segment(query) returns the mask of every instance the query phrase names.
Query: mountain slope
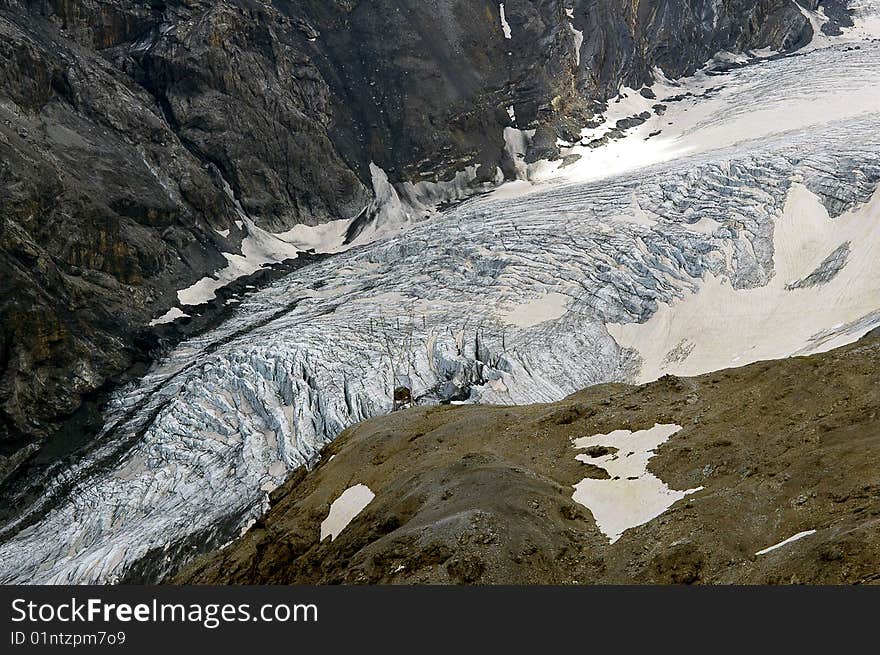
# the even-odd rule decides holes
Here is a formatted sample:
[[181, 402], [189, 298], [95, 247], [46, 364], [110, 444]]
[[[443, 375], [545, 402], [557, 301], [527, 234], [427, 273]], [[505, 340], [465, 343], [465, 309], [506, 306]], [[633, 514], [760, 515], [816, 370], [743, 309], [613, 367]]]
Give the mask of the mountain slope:
[[[880, 338], [880, 334], [823, 355], [761, 363], [693, 378], [667, 377], [642, 387], [608, 385], [591, 388], [555, 404], [517, 407], [476, 406], [414, 409], [367, 421], [348, 430], [323, 451], [320, 464], [311, 472], [301, 470], [271, 495], [271, 509], [241, 539], [188, 567], [173, 582], [209, 584], [443, 583], [530, 584], [732, 583], [741, 584], [792, 583], [834, 584], [876, 582], [880, 550], [880, 476], [874, 463], [880, 454]], [[659, 423], [683, 426], [650, 459], [649, 470], [673, 489], [699, 489], [654, 519], [625, 531], [614, 544], [600, 531], [589, 509], [573, 499], [574, 486], [586, 478], [610, 485], [599, 450], [582, 462], [572, 440], [619, 429], [642, 430]], [[376, 497], [333, 539], [320, 540], [320, 524], [328, 515], [330, 503], [354, 484], [366, 484]], [[757, 553], [805, 532], [797, 541], [761, 554]]]

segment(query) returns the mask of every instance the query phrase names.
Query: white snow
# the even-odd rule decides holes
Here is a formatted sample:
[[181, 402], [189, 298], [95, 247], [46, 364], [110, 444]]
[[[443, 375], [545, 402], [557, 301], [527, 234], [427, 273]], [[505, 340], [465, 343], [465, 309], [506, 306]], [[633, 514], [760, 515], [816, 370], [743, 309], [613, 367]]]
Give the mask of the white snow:
[[333, 540], [356, 518], [376, 496], [365, 484], [358, 484], [347, 489], [331, 504], [328, 516], [320, 525], [320, 540], [322, 541], [329, 536]]
[[554, 292], [512, 307], [509, 311], [501, 315], [502, 320], [510, 324], [522, 327], [532, 327], [564, 316], [571, 298], [563, 294]]
[[761, 556], [805, 537], [810, 536], [816, 533], [816, 529], [801, 532], [781, 542], [759, 551], [754, 554], [757, 556]]
[[501, 24], [505, 39], [512, 39], [512, 31], [510, 26], [507, 20], [505, 10], [505, 4], [500, 2], [499, 9]]
[[341, 219], [314, 226], [310, 226], [302, 224], [294, 226], [290, 231], [276, 234], [275, 236], [302, 251], [313, 250], [317, 253], [327, 254], [341, 252], [345, 247], [344, 242], [347, 231], [351, 223], [351, 219]]
[[656, 448], [682, 429], [679, 425], [656, 425], [652, 428], [635, 432], [624, 430], [577, 439], [574, 443], [575, 448], [583, 450], [598, 445], [618, 450], [596, 458], [583, 453], [575, 458], [603, 469], [611, 476], [611, 480], [584, 479], [574, 487], [573, 500], [588, 508], [592, 513], [600, 530], [614, 543], [619, 539], [626, 530], [644, 524], [660, 515], [679, 500], [702, 489], [698, 488], [684, 491], [671, 490], [666, 484], [647, 470], [647, 464], [656, 453]]
[[[875, 191], [870, 201], [832, 220], [818, 197], [799, 183], [793, 185], [773, 233], [775, 275], [766, 285], [755, 288], [735, 289], [726, 275], [708, 275], [696, 292], [676, 302], [664, 303], [646, 323], [608, 324], [608, 331], [622, 347], [635, 347], [643, 360], [638, 382], [648, 382], [668, 373], [687, 376], [791, 355], [823, 352], [855, 341], [880, 324], [880, 207], [880, 191]], [[789, 289], [789, 285], [807, 277], [833, 252], [846, 243], [851, 249], [846, 265], [831, 281], [811, 287]], [[687, 345], [686, 356], [680, 346]]]
[[189, 317], [189, 315], [185, 314], [182, 310], [176, 307], [173, 307], [160, 317], [151, 321], [148, 325], [155, 326], [163, 324], [171, 323], [180, 318]]
[[239, 278], [253, 274], [266, 264], [297, 258], [299, 251], [297, 247], [258, 227], [249, 219], [245, 219], [243, 223], [247, 228], [247, 235], [241, 243], [242, 254], [222, 253], [228, 263], [226, 267], [186, 288], [178, 291], [178, 299], [181, 305], [199, 305], [215, 298], [217, 290]]

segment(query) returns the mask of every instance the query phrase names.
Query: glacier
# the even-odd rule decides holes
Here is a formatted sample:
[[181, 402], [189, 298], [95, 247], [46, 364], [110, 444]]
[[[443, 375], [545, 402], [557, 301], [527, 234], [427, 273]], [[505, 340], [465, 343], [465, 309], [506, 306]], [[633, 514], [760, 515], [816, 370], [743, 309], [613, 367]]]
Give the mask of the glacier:
[[[395, 386], [406, 383], [416, 403], [526, 403], [554, 401], [593, 383], [647, 380], [667, 372], [691, 374], [768, 358], [810, 353], [852, 342], [880, 324], [880, 194], [880, 47], [873, 4], [861, 9], [859, 30], [792, 55], [751, 57], [736, 66], [706, 71], [681, 82], [659, 79], [654, 102], [667, 109], [601, 147], [590, 147], [591, 135], [565, 153], [580, 156], [572, 165], [540, 161], [522, 172], [526, 180], [478, 196], [378, 241], [337, 252], [243, 299], [230, 319], [208, 333], [181, 343], [137, 382], [118, 390], [106, 412], [104, 428], [91, 451], [75, 465], [54, 470], [46, 492], [27, 513], [1, 527], [0, 580], [5, 583], [90, 583], [161, 580], [198, 554], [228, 542], [265, 509], [269, 494], [295, 468], [314, 465], [322, 447], [348, 426], [393, 410]], [[642, 102], [632, 97], [608, 108], [611, 123]], [[733, 334], [738, 338], [729, 348], [712, 346]], [[803, 327], [792, 333], [781, 316]]]

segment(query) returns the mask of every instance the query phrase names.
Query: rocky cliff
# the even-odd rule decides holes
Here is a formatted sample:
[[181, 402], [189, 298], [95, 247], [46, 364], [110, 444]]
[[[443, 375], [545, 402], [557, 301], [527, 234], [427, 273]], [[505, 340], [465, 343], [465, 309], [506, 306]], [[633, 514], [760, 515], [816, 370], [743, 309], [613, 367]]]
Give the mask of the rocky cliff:
[[[68, 421], [88, 397], [149, 356], [157, 341], [147, 324], [174, 304], [177, 291], [224, 266], [254, 225], [271, 232], [338, 219], [370, 218], [377, 168], [393, 183], [446, 180], [465, 169], [474, 184], [516, 176], [517, 169], [503, 135], [506, 127], [535, 130], [528, 158], [556, 157], [556, 137], [573, 138], [595, 110], [623, 84], [637, 88], [651, 79], [655, 65], [672, 77], [692, 72], [716, 51], [755, 48], [791, 49], [808, 40], [813, 27], [790, 0], [510, 0], [502, 4], [485, 0], [352, 0], [238, 1], [6, 0], [0, 3], [0, 456], [2, 477], [34, 452], [34, 444], [68, 426], [72, 433], [90, 433], [99, 419], [93, 412], [71, 428]], [[848, 14], [835, 3], [840, 22]]]

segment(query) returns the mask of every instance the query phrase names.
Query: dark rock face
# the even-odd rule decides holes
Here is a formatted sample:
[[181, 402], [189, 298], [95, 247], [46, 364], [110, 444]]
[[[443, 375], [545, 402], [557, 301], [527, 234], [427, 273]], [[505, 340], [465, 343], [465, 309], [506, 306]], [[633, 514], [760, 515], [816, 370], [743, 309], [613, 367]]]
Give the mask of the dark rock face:
[[[0, 442], [51, 432], [57, 419], [78, 408], [80, 395], [101, 385], [106, 377], [126, 369], [138, 357], [134, 334], [161, 306], [171, 304], [176, 280], [196, 277], [221, 264], [219, 236], [210, 227], [231, 223], [232, 207], [213, 175], [181, 144], [149, 94], [93, 50], [61, 36], [51, 23], [19, 6], [0, 12], [2, 84], [0, 106], [0, 330], [3, 346], [0, 361]], [[110, 37], [100, 22], [93, 39], [107, 41]], [[112, 24], [129, 25], [135, 18], [107, 20]]]
[[[175, 292], [226, 264], [221, 252], [235, 252], [244, 236], [236, 204], [259, 226], [273, 231], [359, 215], [372, 199], [370, 161], [385, 169], [392, 182], [446, 179], [469, 165], [477, 165], [479, 179], [491, 179], [497, 167], [510, 174], [502, 133], [511, 123], [506, 107], [515, 107], [516, 127], [536, 129], [534, 157], [555, 156], [555, 135], [571, 136], [622, 83], [639, 88], [656, 64], [672, 77], [692, 72], [718, 49], [791, 48], [809, 38], [810, 24], [788, 0], [508, 0], [504, 7], [511, 38], [504, 38], [498, 2], [486, 0], [299, 0], [284, 2], [182, 0], [6, 0], [0, 3], [0, 457], [55, 432], [87, 395], [149, 355], [152, 342], [144, 325], [174, 303]], [[578, 64], [576, 30], [584, 33]]]
[[[651, 81], [651, 71], [655, 65], [671, 78], [692, 74], [717, 52], [767, 48], [791, 50], [808, 43], [812, 35], [812, 27], [791, 0], [659, 0], [636, 2], [625, 0], [574, 0], [574, 22], [575, 29], [584, 31], [584, 46], [581, 53], [580, 90], [584, 94], [606, 98], [614, 94], [621, 83], [636, 88]], [[814, 9], [819, 3], [815, 0], [804, 0], [801, 4]]]

